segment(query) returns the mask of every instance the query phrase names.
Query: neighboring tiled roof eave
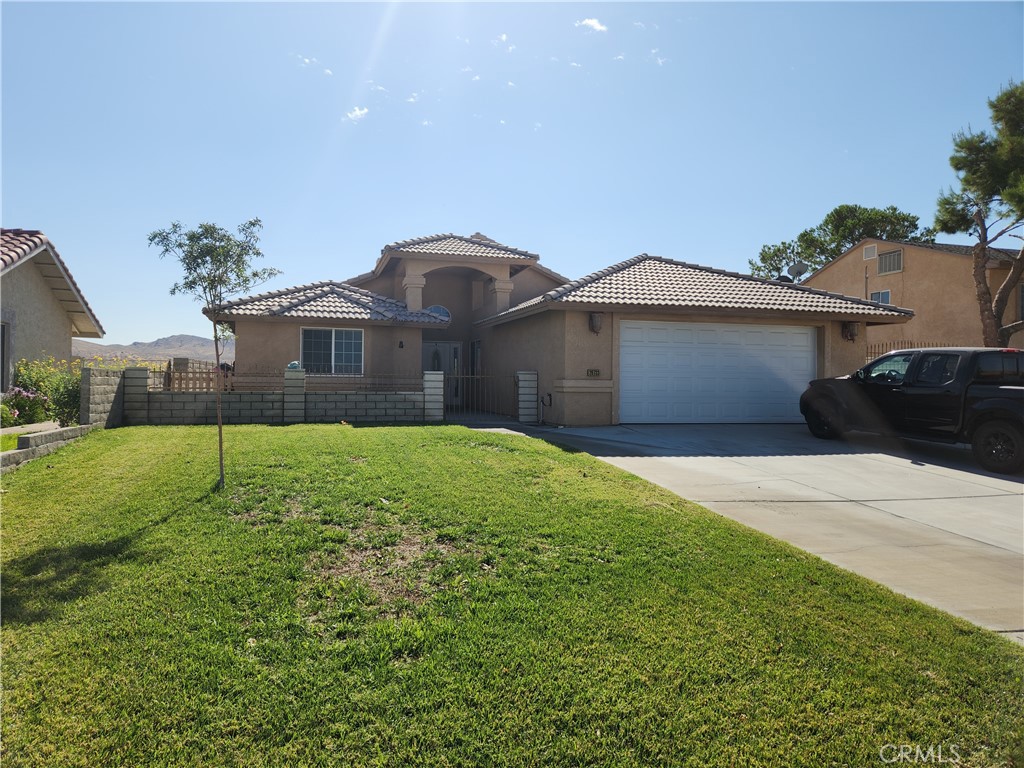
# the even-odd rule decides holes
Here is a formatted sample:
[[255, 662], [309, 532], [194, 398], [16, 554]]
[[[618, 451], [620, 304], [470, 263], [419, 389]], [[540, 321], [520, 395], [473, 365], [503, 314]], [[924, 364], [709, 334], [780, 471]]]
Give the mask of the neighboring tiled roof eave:
[[[45, 253], [61, 276], [46, 280], [61, 305], [68, 314], [72, 324], [72, 336], [86, 338], [102, 338], [105, 332], [101, 324], [65, 263], [48, 237], [39, 230], [9, 229], [1, 229], [0, 234], [0, 271], [5, 272]], [[61, 285], [66, 285], [66, 291], [72, 296], [70, 301], [60, 298], [59, 294], [65, 292]]]

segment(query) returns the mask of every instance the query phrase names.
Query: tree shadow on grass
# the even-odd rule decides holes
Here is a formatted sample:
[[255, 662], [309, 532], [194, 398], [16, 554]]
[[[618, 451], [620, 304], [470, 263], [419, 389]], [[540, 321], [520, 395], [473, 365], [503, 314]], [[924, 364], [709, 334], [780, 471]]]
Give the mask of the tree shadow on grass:
[[26, 625], [45, 621], [59, 615], [66, 606], [80, 599], [106, 590], [110, 586], [109, 567], [114, 563], [153, 558], [152, 552], [140, 552], [134, 545], [146, 530], [167, 521], [168, 515], [132, 533], [109, 541], [46, 547], [6, 563], [3, 568], [0, 604], [0, 623], [6, 626]]

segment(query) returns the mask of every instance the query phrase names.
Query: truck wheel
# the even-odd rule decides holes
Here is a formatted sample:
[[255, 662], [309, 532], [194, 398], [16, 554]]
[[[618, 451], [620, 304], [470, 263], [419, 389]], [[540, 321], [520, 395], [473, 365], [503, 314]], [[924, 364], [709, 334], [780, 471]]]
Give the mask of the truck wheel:
[[808, 428], [812, 435], [821, 439], [835, 439], [841, 436], [841, 428], [834, 408], [826, 403], [816, 403], [809, 408], [805, 417]]
[[998, 473], [1015, 473], [1024, 468], [1024, 436], [1019, 429], [1009, 422], [996, 420], [984, 423], [975, 430], [972, 439], [972, 451], [977, 462], [986, 470]]

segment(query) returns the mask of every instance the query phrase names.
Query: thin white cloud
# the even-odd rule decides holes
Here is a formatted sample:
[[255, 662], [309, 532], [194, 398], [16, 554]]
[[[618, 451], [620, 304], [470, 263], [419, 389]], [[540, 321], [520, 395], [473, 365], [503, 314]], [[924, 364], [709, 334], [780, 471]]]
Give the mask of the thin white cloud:
[[479, 75], [475, 75], [471, 80], [472, 82], [476, 82], [480, 80], [480, 76]]
[[582, 68], [582, 65], [574, 61], [570, 62], [569, 66], [572, 68]]
[[608, 28], [595, 18], [588, 18], [575, 22], [575, 27], [585, 27], [598, 32], [606, 32]]
[[429, 127], [433, 125], [432, 121], [428, 120], [425, 120], [421, 121], [421, 126], [428, 127]]
[[468, 66], [465, 66], [459, 71], [465, 73], [469, 73], [473, 71], [472, 67]]
[[512, 81], [508, 81], [507, 83], [507, 87], [511, 88], [515, 88], [516, 86], [516, 84]]
[[511, 53], [511, 52], [515, 51], [517, 46], [513, 44], [512, 44], [508, 46], [507, 51], [507, 52]]
[[300, 62], [302, 67], [307, 67], [317, 63], [317, 59], [313, 57], [307, 57], [300, 54], [296, 54], [296, 56]]
[[646, 29], [646, 26], [644, 22], [640, 21], [633, 21], [633, 26], [638, 28], [641, 29]]
[[614, 57], [613, 56], [613, 61], [623, 61], [626, 59], [625, 58], [624, 54], [620, 54]]
[[354, 123], [359, 121], [366, 117], [368, 113], [368, 108], [362, 108], [357, 106], [351, 111], [346, 113], [346, 119]]
[[419, 92], [413, 92], [405, 101], [409, 103], [414, 103], [418, 102], [419, 98]]
[[539, 122], [535, 122], [533, 127], [535, 132], [542, 128], [542, 124]]
[[333, 73], [331, 69], [327, 68], [326, 67], [323, 71], [325, 75], [329, 76], [333, 76]]

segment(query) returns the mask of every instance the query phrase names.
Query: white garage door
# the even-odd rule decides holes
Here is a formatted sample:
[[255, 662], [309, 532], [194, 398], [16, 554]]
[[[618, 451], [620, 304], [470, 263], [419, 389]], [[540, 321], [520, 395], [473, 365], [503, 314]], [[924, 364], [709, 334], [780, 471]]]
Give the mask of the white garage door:
[[808, 381], [816, 377], [816, 337], [814, 328], [731, 324], [624, 321], [620, 325], [620, 421], [624, 423], [785, 423], [802, 421], [797, 403]]

